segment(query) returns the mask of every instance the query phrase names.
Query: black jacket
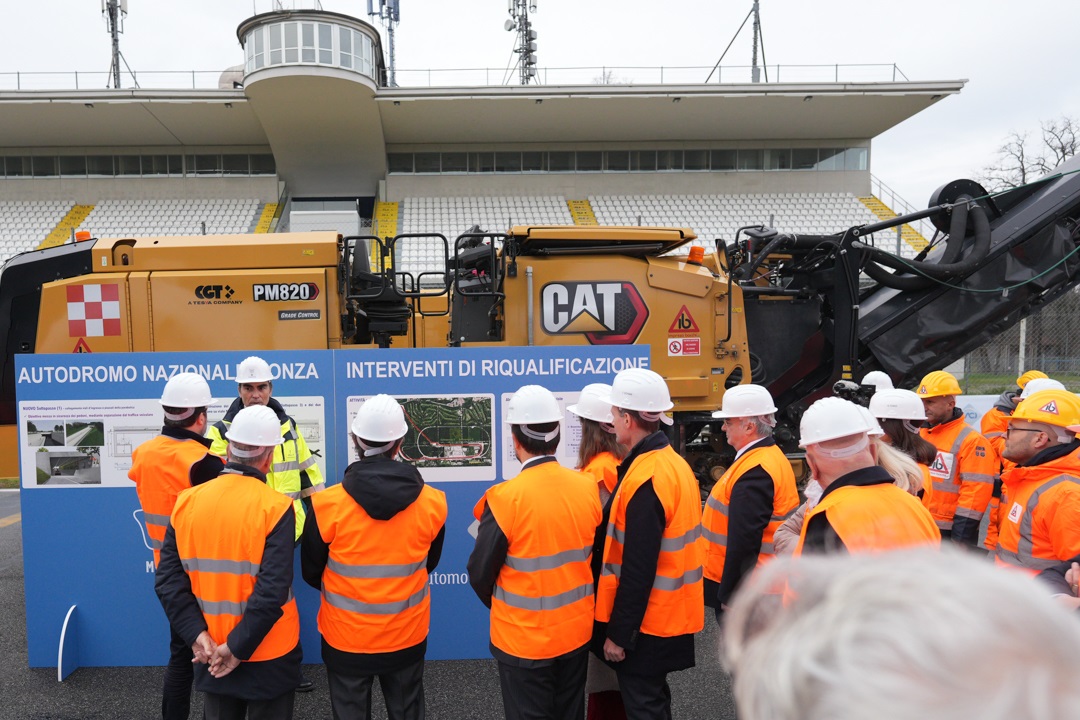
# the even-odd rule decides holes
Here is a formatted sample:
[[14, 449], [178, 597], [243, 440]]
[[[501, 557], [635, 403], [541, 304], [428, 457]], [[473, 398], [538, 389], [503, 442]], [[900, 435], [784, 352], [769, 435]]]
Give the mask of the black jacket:
[[[291, 504], [267, 537], [256, 581], [240, 621], [227, 638], [228, 646], [235, 656], [243, 661], [250, 657], [283, 613], [282, 609], [291, 594], [295, 524], [294, 512]], [[299, 642], [295, 648], [280, 658], [256, 662], [243, 662], [225, 678], [212, 678], [206, 664], [196, 664], [194, 685], [197, 690], [249, 700], [269, 700], [295, 688], [298, 684], [302, 651]], [[190, 578], [181, 563], [171, 522], [167, 528], [155, 581], [155, 589], [173, 629], [189, 645], [193, 645], [201, 632], [208, 628], [191, 588]], [[224, 470], [256, 478], [265, 483], [265, 476], [253, 467], [229, 462]]]
[[[389, 520], [410, 506], [417, 500], [424, 486], [423, 478], [415, 467], [380, 454], [353, 463], [346, 469], [342, 483], [345, 492], [372, 518], [378, 520]], [[341, 673], [355, 675], [371, 675], [395, 670], [424, 659], [426, 649], [426, 640], [412, 647], [385, 653], [349, 653], [330, 646], [324, 640], [321, 645], [324, 664]], [[312, 587], [322, 590], [322, 578], [329, 556], [329, 545], [322, 539], [315, 510], [312, 506], [308, 511], [301, 541], [301, 566], [304, 579]], [[426, 567], [429, 574], [436, 568], [441, 557], [445, 533], [445, 526], [430, 545]]]
[[[694, 634], [687, 634], [671, 637], [657, 637], [640, 632], [656, 573], [662, 538], [666, 523], [664, 510], [650, 480], [640, 486], [627, 506], [622, 569], [610, 621], [595, 624], [591, 650], [600, 658], [604, 657], [602, 650], [605, 640], [609, 638], [626, 651], [626, 657], [621, 663], [611, 663], [620, 673], [653, 676], [694, 666]], [[665, 434], [658, 431], [640, 441], [621, 462], [618, 473], [620, 483], [637, 457], [647, 452], [664, 449], [670, 444]], [[606, 536], [606, 524], [599, 527], [598, 536]], [[611, 499], [604, 515], [609, 518]]]

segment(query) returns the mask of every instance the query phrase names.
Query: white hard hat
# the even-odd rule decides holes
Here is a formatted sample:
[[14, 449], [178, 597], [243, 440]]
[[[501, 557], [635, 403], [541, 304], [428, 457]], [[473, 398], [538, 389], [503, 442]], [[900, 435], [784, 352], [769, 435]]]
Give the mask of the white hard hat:
[[593, 383], [584, 387], [580, 393], [577, 404], [566, 406], [568, 411], [580, 417], [602, 423], [612, 423], [614, 419], [611, 406], [607, 400], [611, 392], [611, 386], [603, 383]]
[[179, 408], [196, 408], [210, 406], [216, 401], [211, 396], [209, 387], [205, 379], [199, 374], [186, 372], [177, 374], [170, 378], [166, 384], [159, 402], [164, 406]]
[[891, 389], [894, 387], [892, 380], [887, 374], [881, 371], [876, 370], [868, 373], [863, 377], [861, 385], [874, 385], [878, 390]]
[[864, 409], [852, 402], [835, 397], [826, 397], [815, 402], [803, 414], [800, 424], [800, 447], [858, 434], [867, 434], [873, 429], [867, 419], [868, 413], [864, 414]]
[[527, 385], [521, 387], [509, 400], [507, 412], [504, 420], [507, 424], [516, 425], [539, 424], [563, 421], [563, 414], [554, 395], [548, 390], [538, 385]]
[[869, 407], [870, 411], [875, 418], [886, 419], [896, 419], [914, 421], [926, 421], [926, 416], [922, 400], [913, 391], [901, 389], [880, 389], [871, 397]]
[[1028, 381], [1021, 393], [1020, 398], [1024, 399], [1037, 392], [1054, 389], [1057, 390], [1066, 390], [1065, 386], [1060, 382], [1056, 380], [1048, 378], [1035, 378]]
[[713, 412], [712, 417], [717, 419], [740, 418], [769, 415], [777, 411], [772, 397], [765, 387], [753, 384], [746, 384], [733, 387], [725, 391], [722, 401], [722, 406], [720, 410]]
[[869, 409], [859, 405], [859, 410], [864, 416], [868, 429], [867, 434], [871, 436], [883, 436], [885, 433], [877, 419], [873, 415]]
[[271, 369], [268, 363], [261, 358], [254, 356], [249, 356], [237, 365], [236, 379], [237, 383], [248, 383], [269, 382], [273, 380]]
[[350, 428], [353, 434], [358, 438], [380, 442], [392, 442], [404, 437], [408, 429], [402, 408], [395, 398], [385, 394], [380, 394], [370, 398], [362, 404], [353, 419]]
[[641, 368], [631, 368], [619, 372], [614, 379], [609, 398], [610, 404], [614, 407], [641, 412], [661, 413], [670, 409], [674, 406], [670, 398], [669, 390], [663, 378], [654, 371]]
[[259, 447], [268, 447], [281, 445], [284, 441], [281, 431], [281, 424], [275, 412], [266, 406], [254, 405], [241, 409], [235, 416], [231, 424], [225, 433], [225, 437], [232, 442]]

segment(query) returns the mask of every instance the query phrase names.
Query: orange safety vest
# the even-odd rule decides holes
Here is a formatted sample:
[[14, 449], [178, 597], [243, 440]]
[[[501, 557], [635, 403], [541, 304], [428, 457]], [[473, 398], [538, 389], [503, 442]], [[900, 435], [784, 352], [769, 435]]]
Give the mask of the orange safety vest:
[[[254, 477], [227, 472], [217, 478], [180, 494], [172, 518], [178, 553], [213, 640], [218, 644], [226, 643], [229, 634], [239, 623], [255, 585], [263, 555], [266, 538], [292, 505], [292, 501]], [[293, 650], [299, 642], [299, 621], [296, 604], [291, 595], [282, 609], [283, 613], [248, 660], [263, 661], [279, 658]]]
[[1002, 497], [1002, 514], [995, 558], [998, 565], [1020, 568], [1033, 574], [1072, 558], [1080, 552], [1080, 453], [1074, 452], [1067, 456], [1034, 466], [1018, 466], [1007, 473], [1008, 495]]
[[937, 456], [929, 468], [933, 481], [933, 497], [929, 508], [940, 530], [952, 530], [954, 516], [958, 515], [980, 521], [992, 496], [994, 478], [998, 471], [998, 458], [989, 443], [963, 420], [962, 416], [951, 421], [920, 430], [921, 436], [937, 448]]
[[427, 564], [430, 546], [444, 525], [448, 513], [444, 492], [425, 485], [414, 502], [388, 520], [373, 520], [340, 484], [311, 496], [320, 535], [329, 548], [329, 557], [322, 579], [322, 601], [318, 615], [318, 629], [327, 643], [338, 650], [354, 653], [378, 653], [393, 652], [418, 645], [427, 637], [430, 621], [430, 599]]
[[640, 632], [659, 637], [671, 637], [698, 632], [704, 627], [703, 563], [705, 555], [701, 533], [701, 506], [699, 486], [690, 466], [668, 445], [661, 449], [645, 452], [633, 460], [613, 498], [611, 516], [607, 529], [602, 568], [597, 591], [596, 618], [603, 623], [610, 620], [621, 573], [626, 530], [626, 509], [636, 491], [649, 480], [663, 508], [667, 522], [662, 538], [655, 577]]
[[496, 578], [490, 613], [490, 642], [500, 650], [515, 657], [538, 660], [554, 658], [580, 648], [590, 641], [593, 624], [594, 600], [593, 578], [590, 563], [595, 533], [602, 516], [596, 482], [592, 477], [549, 461], [527, 467], [515, 477], [489, 488], [473, 510], [478, 520], [487, 506], [508, 541], [507, 557]]
[[609, 494], [613, 493], [618, 480], [618, 468], [621, 462], [616, 456], [609, 452], [602, 452], [595, 456], [580, 470], [595, 478], [598, 485], [602, 484]]
[[738, 457], [716, 483], [707, 499], [701, 520], [706, 552], [704, 576], [716, 582], [721, 580], [726, 557], [730, 499], [734, 486], [745, 473], [759, 465], [773, 480], [773, 513], [763, 535], [757, 562], [759, 566], [774, 556], [773, 539], [776, 530], [801, 505], [792, 467], [781, 449], [774, 444], [765, 446], [754, 446]]
[[135, 482], [136, 490], [142, 509], [149, 542], [153, 551], [155, 566], [160, 565], [160, 552], [170, 518], [180, 492], [191, 487], [191, 468], [209, 454], [208, 448], [194, 440], [183, 440], [160, 435], [137, 446], [132, 455], [132, 466], [127, 476]]
[[913, 495], [890, 483], [840, 487], [826, 494], [816, 506], [806, 514], [795, 554], [801, 555], [811, 518], [826, 512], [828, 522], [851, 553], [880, 552], [921, 545], [940, 546], [941, 535], [931, 515]]

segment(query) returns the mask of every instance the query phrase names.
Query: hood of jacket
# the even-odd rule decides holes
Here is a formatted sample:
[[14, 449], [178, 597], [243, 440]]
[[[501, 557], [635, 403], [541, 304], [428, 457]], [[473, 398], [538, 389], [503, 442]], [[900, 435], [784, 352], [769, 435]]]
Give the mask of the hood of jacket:
[[425, 483], [418, 470], [411, 465], [391, 459], [383, 455], [376, 455], [354, 462], [346, 469], [342, 483], [347, 494], [372, 518], [378, 520], [388, 520], [412, 504], [419, 496]]

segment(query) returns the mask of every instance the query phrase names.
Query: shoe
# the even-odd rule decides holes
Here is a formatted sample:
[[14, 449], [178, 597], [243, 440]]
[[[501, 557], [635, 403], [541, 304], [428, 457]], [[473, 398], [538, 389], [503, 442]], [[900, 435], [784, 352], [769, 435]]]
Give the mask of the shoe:
[[302, 675], [300, 683], [296, 689], [297, 692], [301, 692], [305, 693], [310, 692], [314, 690], [314, 683]]

